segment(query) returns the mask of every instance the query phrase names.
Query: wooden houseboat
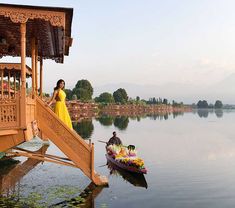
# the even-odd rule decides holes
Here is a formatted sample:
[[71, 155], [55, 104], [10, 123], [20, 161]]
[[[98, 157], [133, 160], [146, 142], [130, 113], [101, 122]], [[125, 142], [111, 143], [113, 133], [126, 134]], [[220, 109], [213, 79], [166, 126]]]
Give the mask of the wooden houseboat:
[[[69, 56], [69, 50], [72, 44], [71, 31], [73, 9], [69, 8], [61, 8], [5, 4], [0, 4], [0, 59], [4, 56], [20, 57], [22, 61], [18, 64], [4, 64], [0, 65], [0, 130], [0, 151], [12, 156], [21, 156], [53, 162], [78, 168], [97, 185], [107, 185], [107, 178], [96, 173], [94, 169], [94, 143], [88, 143], [84, 140], [74, 131], [68, 128], [44, 102], [42, 99], [43, 81], [43, 61], [47, 59], [51, 59], [58, 63], [64, 63], [64, 56]], [[68, 158], [63, 158], [51, 155], [35, 153], [20, 149], [15, 149], [18, 145], [30, 140], [37, 135], [43, 139], [43, 136], [49, 138]], [[30, 93], [27, 93], [26, 86], [26, 77], [30, 74], [32, 81], [32, 89]], [[26, 57], [31, 57], [31, 70], [26, 65]], [[4, 81], [6, 77], [9, 85], [6, 93], [4, 87]], [[11, 82], [14, 86], [12, 90]]]

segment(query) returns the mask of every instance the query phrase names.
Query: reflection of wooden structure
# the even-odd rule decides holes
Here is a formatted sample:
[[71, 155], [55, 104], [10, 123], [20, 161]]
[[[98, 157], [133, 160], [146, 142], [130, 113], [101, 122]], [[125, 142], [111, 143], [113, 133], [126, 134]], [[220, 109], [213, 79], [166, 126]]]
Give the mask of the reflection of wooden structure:
[[[73, 9], [63, 8], [41, 7], [4, 4], [0, 4], [0, 58], [4, 56], [21, 56], [19, 84], [20, 82], [20, 86], [16, 91], [15, 96], [1, 96], [0, 103], [0, 152], [4, 152], [30, 139], [40, 131], [40, 135], [44, 135], [57, 145], [60, 149], [72, 162], [74, 166], [80, 168], [95, 184], [99, 185], [106, 184], [107, 180], [95, 173], [94, 166], [94, 145], [86, 143], [79, 135], [72, 131], [53, 113], [49, 107], [46, 107], [42, 99], [43, 78], [43, 59], [51, 59], [58, 63], [63, 63], [65, 55], [69, 55], [69, 49], [72, 43], [71, 32]], [[27, 74], [26, 57], [31, 57], [32, 92], [29, 96], [26, 92], [26, 78]], [[11, 67], [0, 69], [0, 81], [3, 83], [4, 72], [9, 75], [15, 77], [14, 73], [11, 73]], [[30, 153], [22, 153], [23, 156], [32, 157]], [[40, 67], [38, 67], [38, 61], [40, 61]], [[40, 70], [40, 78], [37, 77]]]
[[50, 206], [50, 208], [57, 207], [66, 207], [71, 204], [75, 207], [86, 208], [95, 208], [95, 200], [97, 196], [101, 193], [104, 187], [98, 186], [98, 187], [96, 186], [92, 183], [90, 183], [81, 193], [79, 196], [83, 199], [84, 199], [84, 201], [80, 201], [75, 198], [73, 198], [69, 200], [63, 201], [56, 204]]
[[[0, 193], [4, 194], [2, 193], [8, 192], [12, 189], [15, 189], [15, 187], [25, 175], [35, 167], [42, 161], [40, 160], [30, 158], [21, 164], [17, 164], [17, 165], [12, 167], [12, 169], [8, 172], [4, 174], [0, 175]], [[47, 150], [48, 146], [46, 145], [44, 145], [38, 150], [33, 153], [36, 154], [44, 155]]]

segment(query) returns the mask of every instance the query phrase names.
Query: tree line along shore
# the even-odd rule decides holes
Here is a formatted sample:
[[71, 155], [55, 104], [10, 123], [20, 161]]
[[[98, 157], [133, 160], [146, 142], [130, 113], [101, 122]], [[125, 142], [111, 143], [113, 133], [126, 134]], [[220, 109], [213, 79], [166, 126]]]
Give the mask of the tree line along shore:
[[[223, 104], [221, 100], [216, 100], [215, 104], [209, 104], [204, 100], [199, 100], [197, 104], [186, 105], [182, 102], [178, 102], [173, 99], [170, 103], [167, 98], [155, 97], [150, 97], [148, 100], [142, 99], [137, 95], [135, 98], [129, 97], [127, 92], [124, 88], [120, 88], [116, 90], [112, 93], [108, 92], [103, 92], [98, 96], [93, 98], [93, 88], [91, 84], [88, 80], [82, 79], [77, 82], [73, 89], [65, 89], [67, 101], [66, 102], [69, 112], [72, 114], [82, 115], [83, 114], [87, 115], [91, 115], [95, 113], [102, 113], [115, 114], [120, 113], [135, 112], [139, 114], [144, 113], [160, 113], [183, 112], [189, 112], [196, 108], [223, 108]], [[44, 96], [48, 97], [49, 93]]]

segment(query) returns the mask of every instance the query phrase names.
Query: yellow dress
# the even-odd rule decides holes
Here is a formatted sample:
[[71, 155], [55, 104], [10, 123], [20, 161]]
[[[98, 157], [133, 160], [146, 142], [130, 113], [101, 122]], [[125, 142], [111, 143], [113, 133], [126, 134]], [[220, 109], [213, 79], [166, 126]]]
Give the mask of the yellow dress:
[[55, 106], [54, 111], [58, 116], [69, 128], [73, 129], [71, 119], [69, 114], [65, 103], [66, 93], [62, 90], [60, 89], [57, 96], [59, 97], [60, 101], [56, 101], [56, 102]]

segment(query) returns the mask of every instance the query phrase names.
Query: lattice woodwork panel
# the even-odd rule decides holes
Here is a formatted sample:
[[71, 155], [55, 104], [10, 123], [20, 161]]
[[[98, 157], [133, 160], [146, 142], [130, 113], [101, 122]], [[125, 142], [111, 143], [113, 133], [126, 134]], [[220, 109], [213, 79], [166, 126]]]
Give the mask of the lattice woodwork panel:
[[19, 106], [17, 102], [17, 100], [6, 100], [4, 101], [0, 101], [0, 130], [1, 128], [10, 127], [17, 127], [19, 124], [18, 112]]

